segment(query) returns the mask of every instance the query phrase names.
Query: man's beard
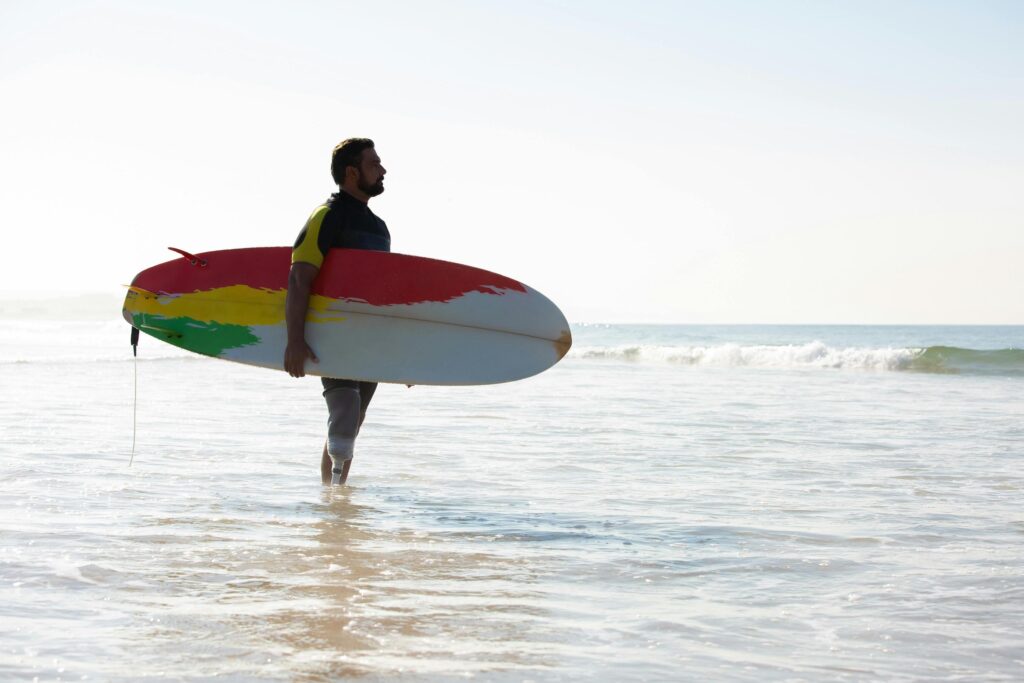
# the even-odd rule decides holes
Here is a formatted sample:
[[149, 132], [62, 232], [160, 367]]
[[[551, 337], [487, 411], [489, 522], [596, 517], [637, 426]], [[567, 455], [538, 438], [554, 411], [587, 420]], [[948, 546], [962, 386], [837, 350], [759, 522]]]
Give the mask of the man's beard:
[[379, 196], [384, 191], [383, 182], [383, 177], [379, 178], [375, 184], [371, 185], [365, 182], [361, 175], [357, 184], [359, 189], [359, 190], [369, 197]]

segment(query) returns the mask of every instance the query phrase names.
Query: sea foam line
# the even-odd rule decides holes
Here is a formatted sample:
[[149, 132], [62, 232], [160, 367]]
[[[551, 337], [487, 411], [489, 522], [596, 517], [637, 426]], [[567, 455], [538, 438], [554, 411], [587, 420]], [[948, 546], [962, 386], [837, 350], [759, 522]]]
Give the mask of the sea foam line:
[[610, 347], [580, 347], [572, 351], [570, 356], [591, 360], [612, 360], [632, 362], [647, 362], [706, 367], [823, 368], [876, 370], [911, 370], [914, 363], [926, 350], [922, 348], [893, 348], [831, 347], [820, 341], [814, 341], [805, 344], [795, 345], [743, 345], [732, 343], [708, 346], [695, 345], [687, 346], [626, 345]]

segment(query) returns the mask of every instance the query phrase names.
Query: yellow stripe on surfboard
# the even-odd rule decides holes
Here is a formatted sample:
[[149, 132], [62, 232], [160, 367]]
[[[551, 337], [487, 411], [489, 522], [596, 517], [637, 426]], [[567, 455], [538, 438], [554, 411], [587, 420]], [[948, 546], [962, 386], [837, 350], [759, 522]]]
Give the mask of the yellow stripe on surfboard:
[[[139, 296], [127, 299], [125, 306], [129, 312], [163, 316], [168, 318], [184, 317], [203, 322], [215, 322], [239, 325], [275, 325], [284, 323], [286, 290], [271, 290], [254, 288], [244, 285], [233, 285], [210, 290], [179, 294], [158, 294], [133, 286], [128, 288]], [[314, 294], [309, 301], [307, 321], [316, 323], [345, 321], [346, 317], [328, 309], [337, 299]]]

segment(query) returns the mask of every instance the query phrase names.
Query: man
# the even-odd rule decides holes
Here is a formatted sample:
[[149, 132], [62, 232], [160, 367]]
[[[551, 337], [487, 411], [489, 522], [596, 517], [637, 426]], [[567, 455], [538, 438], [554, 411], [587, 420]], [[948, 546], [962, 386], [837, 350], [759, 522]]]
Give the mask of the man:
[[[382, 193], [385, 170], [371, 140], [364, 138], [351, 138], [334, 147], [330, 173], [340, 189], [312, 213], [296, 240], [293, 250], [286, 302], [286, 320], [288, 340], [284, 358], [285, 370], [294, 377], [302, 377], [307, 359], [315, 363], [318, 359], [305, 340], [305, 323], [312, 284], [329, 248], [342, 248], [390, 251], [390, 235], [385, 223], [368, 208], [369, 199]], [[354, 454], [354, 442], [376, 388], [376, 383], [324, 377], [322, 381], [329, 414], [327, 439], [321, 461], [322, 481], [334, 485], [345, 484]]]

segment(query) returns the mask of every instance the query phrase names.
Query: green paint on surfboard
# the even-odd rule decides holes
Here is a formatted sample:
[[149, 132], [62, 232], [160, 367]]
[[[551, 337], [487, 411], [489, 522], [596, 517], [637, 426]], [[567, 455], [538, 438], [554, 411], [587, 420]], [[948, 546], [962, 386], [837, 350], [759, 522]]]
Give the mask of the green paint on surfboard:
[[205, 355], [217, 357], [225, 350], [257, 344], [261, 341], [248, 326], [199, 321], [188, 317], [166, 317], [137, 313], [132, 315], [133, 325], [146, 333], [179, 347]]

